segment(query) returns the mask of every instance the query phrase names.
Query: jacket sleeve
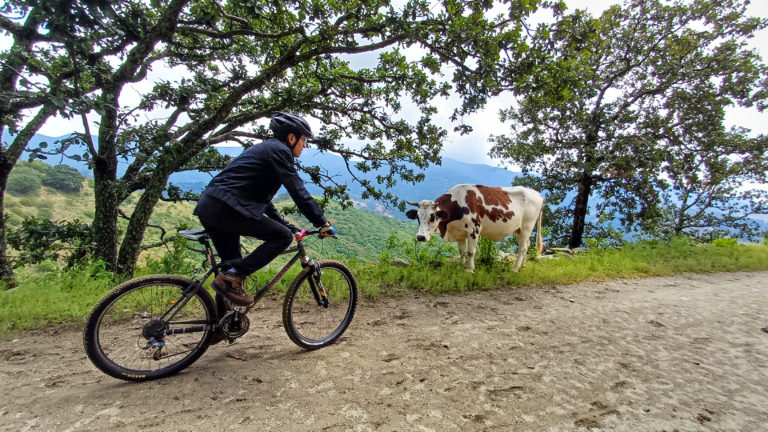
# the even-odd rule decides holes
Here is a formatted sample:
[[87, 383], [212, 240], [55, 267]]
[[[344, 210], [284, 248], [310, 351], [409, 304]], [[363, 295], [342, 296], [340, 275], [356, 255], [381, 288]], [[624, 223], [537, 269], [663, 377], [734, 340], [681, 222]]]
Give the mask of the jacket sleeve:
[[315, 227], [319, 227], [325, 224], [327, 220], [319, 206], [306, 189], [303, 180], [298, 176], [290, 150], [286, 147], [285, 151], [276, 152], [273, 162], [276, 171], [282, 183], [301, 212]]
[[270, 218], [284, 225], [290, 229], [292, 233], [296, 233], [300, 231], [300, 228], [294, 225], [287, 221], [284, 217], [276, 208], [273, 203], [270, 202], [265, 209], [264, 214]]

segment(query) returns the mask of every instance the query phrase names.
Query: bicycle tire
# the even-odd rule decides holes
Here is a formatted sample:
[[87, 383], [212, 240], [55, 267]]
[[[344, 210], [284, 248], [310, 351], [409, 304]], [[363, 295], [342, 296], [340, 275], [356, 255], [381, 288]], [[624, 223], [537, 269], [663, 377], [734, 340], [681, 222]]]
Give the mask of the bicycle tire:
[[159, 332], [160, 346], [150, 346], [148, 339], [143, 333], [150, 322], [160, 322], [157, 318], [167, 311], [172, 304], [182, 296], [182, 291], [191, 284], [192, 280], [183, 277], [170, 275], [150, 275], [126, 281], [111, 290], [96, 304], [87, 319], [83, 335], [83, 342], [87, 356], [98, 369], [110, 376], [127, 381], [147, 381], [174, 375], [193, 363], [206, 351], [212, 339], [216, 316], [216, 310], [210, 294], [204, 289], [198, 289], [169, 325]]
[[294, 343], [303, 348], [312, 350], [327, 346], [337, 341], [347, 329], [353, 319], [358, 297], [356, 280], [347, 266], [337, 261], [325, 260], [318, 262], [322, 272], [321, 280], [327, 293], [330, 303], [327, 308], [317, 304], [311, 292], [310, 279], [314, 275], [311, 267], [305, 268], [294, 280], [289, 287], [284, 301], [282, 314], [284, 327], [289, 337]]

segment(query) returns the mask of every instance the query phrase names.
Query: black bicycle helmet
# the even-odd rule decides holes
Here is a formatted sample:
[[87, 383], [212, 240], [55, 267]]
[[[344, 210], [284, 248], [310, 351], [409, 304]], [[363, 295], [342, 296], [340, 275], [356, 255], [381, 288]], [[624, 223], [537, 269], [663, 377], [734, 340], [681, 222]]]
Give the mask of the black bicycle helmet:
[[313, 134], [309, 125], [302, 117], [289, 113], [277, 112], [272, 116], [270, 123], [270, 128], [278, 139], [284, 140], [291, 132], [298, 138], [305, 135], [308, 138], [312, 138]]

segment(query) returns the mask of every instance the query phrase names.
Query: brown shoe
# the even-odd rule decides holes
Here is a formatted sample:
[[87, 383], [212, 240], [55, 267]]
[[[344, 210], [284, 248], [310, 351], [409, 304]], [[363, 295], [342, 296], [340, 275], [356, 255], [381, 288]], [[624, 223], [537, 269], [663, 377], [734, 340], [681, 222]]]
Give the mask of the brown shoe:
[[223, 272], [218, 274], [210, 286], [217, 292], [233, 303], [243, 306], [251, 306], [254, 302], [254, 298], [245, 291], [243, 287], [244, 278], [229, 274], [224, 274]]

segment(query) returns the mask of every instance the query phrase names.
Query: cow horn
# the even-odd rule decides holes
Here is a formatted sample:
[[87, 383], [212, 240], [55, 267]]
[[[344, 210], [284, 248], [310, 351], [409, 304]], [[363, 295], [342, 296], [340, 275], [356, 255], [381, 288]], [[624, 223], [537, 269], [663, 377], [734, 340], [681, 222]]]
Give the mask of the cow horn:
[[418, 207], [419, 205], [418, 203], [409, 201], [405, 201], [408, 202], [406, 203], [412, 206]]

